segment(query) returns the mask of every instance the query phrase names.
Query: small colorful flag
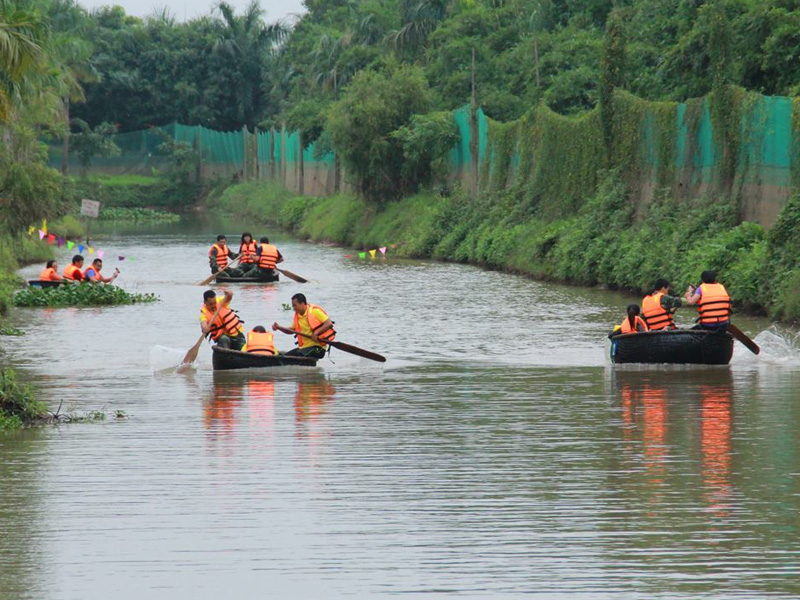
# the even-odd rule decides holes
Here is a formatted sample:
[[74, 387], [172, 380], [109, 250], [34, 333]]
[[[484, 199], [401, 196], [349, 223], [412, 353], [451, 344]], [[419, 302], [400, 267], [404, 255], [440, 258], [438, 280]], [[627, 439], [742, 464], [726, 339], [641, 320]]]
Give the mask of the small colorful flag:
[[94, 248], [90, 246], [89, 245], [88, 250], [89, 254], [93, 254], [94, 252]]
[[42, 226], [41, 230], [42, 229], [47, 235], [47, 219], [43, 219]]
[[101, 259], [102, 259], [103, 255], [104, 255], [104, 251], [102, 250], [98, 250], [97, 253], [97, 257]]
[[50, 244], [54, 243], [56, 240], [56, 236], [53, 234], [48, 234], [47, 237], [47, 243]]
[[57, 245], [59, 248], [65, 244], [65, 239], [60, 237], [58, 238], [57, 239]]
[[389, 247], [393, 249], [395, 249], [397, 245], [398, 244], [391, 244]]
[[124, 261], [125, 260], [125, 256], [120, 256], [122, 255], [118, 256], [118, 260], [120, 261]]
[[387, 247], [380, 247], [379, 250], [383, 256], [384, 255], [385, 255]]
[[344, 258], [352, 258], [352, 255], [348, 254], [344, 256], [346, 257]]
[[74, 242], [68, 240], [66, 246], [67, 244], [67, 248], [70, 250], [75, 246]]
[[377, 250], [373, 249], [374, 250], [369, 250], [369, 253], [371, 258], [375, 258], [376, 256]]
[[366, 258], [366, 252], [359, 252], [359, 258], [363, 259]]
[[44, 237], [45, 237], [46, 233], [44, 230], [40, 229], [39, 232], [39, 237], [41, 241]]
[[30, 226], [28, 230], [28, 235], [30, 236], [35, 232], [36, 228], [34, 226]]
[[82, 254], [84, 250], [84, 246], [83, 245], [79, 245], [78, 248], [78, 253], [81, 254]]

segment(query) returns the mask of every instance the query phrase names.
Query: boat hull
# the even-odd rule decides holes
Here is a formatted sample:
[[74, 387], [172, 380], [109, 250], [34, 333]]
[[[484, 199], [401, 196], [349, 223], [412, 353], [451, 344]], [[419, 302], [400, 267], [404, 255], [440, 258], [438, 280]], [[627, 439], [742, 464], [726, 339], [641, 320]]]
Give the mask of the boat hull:
[[63, 283], [60, 281], [36, 280], [29, 280], [28, 283], [29, 287], [38, 288], [51, 288], [60, 287]]
[[726, 365], [730, 362], [733, 352], [733, 338], [728, 332], [713, 332], [701, 330], [674, 330], [670, 331], [655, 331], [618, 335], [611, 338], [611, 361], [616, 364], [685, 364]]
[[215, 281], [218, 283], [270, 283], [279, 281], [279, 275], [276, 271], [273, 276], [243, 277], [230, 277], [224, 274], [217, 276]]
[[268, 368], [286, 366], [295, 366], [314, 367], [318, 359], [296, 356], [289, 356], [282, 354], [271, 356], [248, 353], [212, 346], [212, 362], [213, 370], [218, 371], [255, 368]]

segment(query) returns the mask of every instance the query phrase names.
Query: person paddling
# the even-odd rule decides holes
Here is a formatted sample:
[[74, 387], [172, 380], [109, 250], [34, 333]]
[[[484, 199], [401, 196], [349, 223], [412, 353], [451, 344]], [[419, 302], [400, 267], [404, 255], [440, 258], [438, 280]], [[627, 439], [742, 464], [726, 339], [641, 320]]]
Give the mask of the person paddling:
[[679, 297], [669, 295], [669, 290], [670, 284], [668, 280], [659, 277], [654, 284], [654, 291], [643, 299], [641, 307], [642, 316], [649, 330], [675, 330], [676, 326], [673, 319], [673, 315], [675, 310], [683, 305], [683, 300]]
[[86, 281], [100, 283], [100, 282], [108, 284], [112, 283], [119, 275], [119, 269], [115, 269], [114, 274], [110, 277], [104, 277], [101, 273], [103, 263], [101, 259], [97, 258], [93, 260], [92, 264], [83, 271], [83, 276]]
[[[230, 308], [230, 302], [233, 297], [233, 292], [228, 291], [222, 296], [217, 296], [213, 290], [207, 290], [203, 295], [203, 302], [200, 312], [200, 322], [202, 332], [210, 336], [218, 347], [239, 350], [245, 345], [244, 329], [241, 321], [235, 311]], [[219, 305], [220, 309], [214, 321], [210, 322]]]
[[731, 311], [731, 298], [723, 284], [717, 283], [716, 273], [712, 271], [703, 271], [701, 275], [701, 284], [695, 289], [691, 285], [686, 289], [685, 300], [688, 305], [696, 305], [699, 313], [699, 322], [693, 329], [703, 329], [717, 331], [724, 331], [729, 327]]
[[46, 264], [45, 268], [40, 274], [39, 279], [42, 281], [61, 281], [64, 279], [57, 273], [58, 265], [56, 260], [48, 260]]
[[306, 337], [302, 335], [296, 335], [296, 341], [297, 347], [285, 354], [289, 356], [301, 356], [319, 359], [324, 357], [328, 346], [326, 342], [333, 341], [336, 334], [333, 328], [334, 323], [325, 311], [320, 306], [308, 303], [304, 294], [299, 293], [292, 296], [291, 301], [294, 312], [293, 324], [291, 329], [280, 326], [276, 321], [272, 326], [273, 331], [281, 331], [288, 334], [292, 334], [296, 331], [311, 337]]
[[74, 255], [70, 264], [66, 266], [63, 272], [63, 278], [72, 281], [83, 281], [84, 277], [82, 272], [82, 268], [84, 263], [84, 257], [81, 255]]
[[[231, 250], [227, 243], [226, 236], [221, 234], [217, 236], [217, 241], [209, 250], [209, 263], [212, 273], [216, 273], [226, 268], [230, 261], [240, 256]], [[242, 277], [242, 272], [238, 269], [234, 268], [226, 269], [226, 274], [231, 277]]]
[[284, 260], [283, 257], [277, 247], [269, 243], [269, 239], [265, 236], [260, 238], [260, 243], [257, 249], [257, 261], [258, 267], [261, 277], [268, 279], [272, 279], [276, 275], [275, 271], [276, 265]]

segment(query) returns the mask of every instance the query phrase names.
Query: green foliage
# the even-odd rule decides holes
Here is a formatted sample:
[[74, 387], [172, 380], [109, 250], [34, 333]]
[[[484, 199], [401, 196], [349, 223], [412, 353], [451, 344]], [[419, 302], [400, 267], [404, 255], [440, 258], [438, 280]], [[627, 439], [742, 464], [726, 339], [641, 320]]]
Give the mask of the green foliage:
[[51, 222], [50, 221], [49, 230], [56, 233], [61, 237], [68, 239], [79, 239], [83, 237], [85, 233], [85, 229], [83, 224], [76, 215], [65, 215]]
[[451, 112], [435, 112], [422, 115], [412, 115], [408, 125], [403, 125], [389, 135], [401, 143], [404, 160], [401, 166], [401, 173], [404, 178], [415, 181], [418, 186], [426, 186], [432, 183], [436, 175], [443, 179], [445, 173], [445, 159], [458, 140], [458, 132]]
[[86, 122], [80, 119], [75, 119], [74, 122], [80, 131], [71, 135], [71, 148], [79, 157], [81, 163], [83, 176], [85, 177], [90, 166], [92, 158], [99, 156], [116, 156], [120, 155], [120, 149], [112, 139], [118, 128], [113, 123], [103, 122], [93, 128]]
[[415, 191], [423, 174], [404, 171], [405, 154], [402, 141], [391, 134], [397, 130], [410, 124], [411, 116], [416, 113], [426, 113], [431, 105], [431, 98], [423, 72], [416, 67], [398, 67], [387, 74], [365, 71], [354, 77], [342, 98], [332, 106], [328, 116], [327, 128], [330, 132], [334, 146], [340, 153], [347, 171], [353, 177], [360, 192], [371, 201], [378, 202], [401, 197], [407, 193]]
[[0, 430], [18, 428], [45, 417], [47, 413], [47, 408], [45, 404], [36, 400], [33, 392], [29, 386], [18, 382], [15, 371], [9, 368], [1, 368], [0, 373]]
[[116, 286], [87, 283], [80, 284], [64, 285], [54, 288], [28, 288], [17, 292], [14, 297], [14, 305], [20, 307], [54, 307], [77, 306], [97, 306], [130, 304], [159, 301], [156, 295], [149, 293], [144, 294], [130, 293]]

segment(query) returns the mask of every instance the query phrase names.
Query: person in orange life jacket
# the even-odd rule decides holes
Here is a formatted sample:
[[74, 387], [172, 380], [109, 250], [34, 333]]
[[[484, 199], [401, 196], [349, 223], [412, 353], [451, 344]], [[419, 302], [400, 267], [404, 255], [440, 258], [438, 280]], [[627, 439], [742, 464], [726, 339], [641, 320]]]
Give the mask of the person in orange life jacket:
[[327, 349], [327, 342], [334, 340], [335, 332], [333, 328], [333, 322], [321, 307], [308, 303], [304, 294], [298, 293], [291, 297], [292, 307], [295, 313], [293, 324], [291, 329], [280, 326], [276, 321], [272, 326], [273, 331], [279, 330], [288, 334], [293, 334], [293, 330], [312, 336], [311, 339], [300, 335], [296, 336], [297, 347], [285, 354], [292, 356], [302, 356], [314, 358], [323, 358]]
[[[227, 244], [226, 236], [219, 234], [216, 243], [212, 245], [209, 251], [209, 262], [212, 273], [216, 273], [221, 270], [226, 268], [231, 261], [239, 256], [237, 253], [233, 252]], [[232, 267], [224, 272], [226, 276], [235, 277], [242, 277], [242, 272], [237, 268]]]
[[257, 265], [262, 276], [271, 277], [275, 275], [275, 266], [284, 260], [284, 259], [277, 247], [269, 243], [269, 240], [266, 236], [261, 238], [257, 250]]
[[240, 269], [245, 277], [253, 276], [254, 277], [258, 275], [258, 265], [257, 267], [258, 258], [257, 254], [258, 244], [253, 240], [252, 235], [248, 232], [244, 232], [241, 237], [239, 252], [241, 259], [239, 265]]
[[649, 330], [676, 329], [673, 318], [674, 311], [683, 305], [683, 300], [679, 297], [668, 295], [670, 284], [666, 279], [658, 278], [654, 285], [654, 291], [643, 299], [641, 306], [642, 317], [647, 325]]
[[718, 331], [725, 331], [730, 323], [731, 305], [731, 299], [725, 287], [717, 282], [715, 271], [703, 271], [701, 275], [701, 284], [695, 289], [691, 285], [686, 289], [685, 298], [687, 305], [697, 305], [699, 316], [699, 323], [692, 328]]
[[48, 260], [45, 268], [40, 274], [39, 279], [42, 281], [61, 281], [64, 279], [57, 273], [58, 267], [56, 260]]
[[114, 274], [110, 277], [106, 277], [102, 276], [101, 271], [103, 264], [101, 259], [97, 258], [93, 260], [92, 264], [82, 272], [86, 281], [101, 283], [111, 283], [119, 276], [119, 269], [115, 269]]
[[[245, 344], [244, 328], [235, 311], [230, 308], [230, 302], [233, 296], [233, 292], [227, 291], [224, 296], [217, 296], [213, 290], [207, 290], [203, 295], [203, 302], [200, 313], [201, 332], [211, 336], [212, 340], [220, 347], [236, 350], [240, 350]], [[218, 306], [222, 306], [215, 320], [210, 322]]]
[[629, 304], [626, 310], [627, 315], [620, 325], [616, 326], [613, 331], [609, 335], [610, 338], [616, 335], [648, 331], [648, 327], [644, 321], [640, 316], [640, 307], [636, 304]]
[[268, 332], [263, 326], [255, 326], [247, 335], [247, 340], [245, 345], [240, 351], [245, 352], [267, 355], [274, 355], [278, 354], [274, 345], [272, 332]]
[[77, 281], [83, 281], [84, 279], [82, 269], [84, 262], [84, 257], [80, 255], [74, 255], [70, 264], [66, 266], [63, 272], [63, 278], [68, 280]]

